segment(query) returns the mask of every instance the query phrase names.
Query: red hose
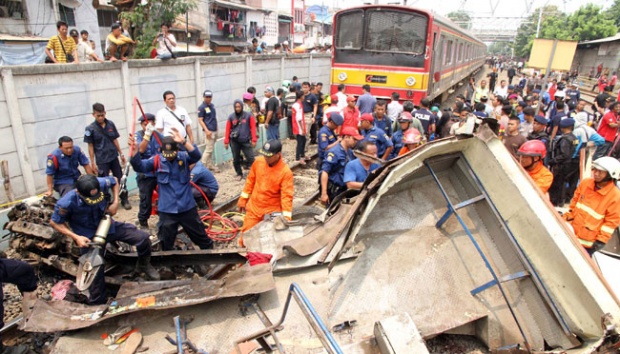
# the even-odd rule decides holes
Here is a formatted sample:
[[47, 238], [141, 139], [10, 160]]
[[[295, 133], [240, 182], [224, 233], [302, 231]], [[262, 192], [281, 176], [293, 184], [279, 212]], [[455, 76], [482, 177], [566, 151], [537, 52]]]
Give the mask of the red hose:
[[[208, 205], [208, 210], [200, 210], [198, 211], [201, 221], [207, 226], [205, 229], [208, 237], [215, 241], [222, 242], [229, 242], [236, 238], [240, 230], [239, 226], [234, 221], [225, 218], [214, 212], [211, 204], [207, 197], [201, 188], [193, 182], [190, 182], [192, 186], [198, 190]], [[213, 230], [214, 221], [217, 224], [221, 225], [221, 230]]]

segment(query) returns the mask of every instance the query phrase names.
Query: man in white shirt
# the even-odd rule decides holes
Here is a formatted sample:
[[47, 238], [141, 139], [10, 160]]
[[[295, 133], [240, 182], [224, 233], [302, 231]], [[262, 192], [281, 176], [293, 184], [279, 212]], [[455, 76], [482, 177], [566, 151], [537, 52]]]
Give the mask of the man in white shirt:
[[81, 38], [78, 42], [77, 34], [77, 30], [72, 29], [70, 33], [77, 45], [78, 60], [83, 63], [95, 61], [99, 62], [103, 62], [103, 60], [99, 58], [93, 49], [91, 44], [88, 39], [89, 33], [85, 30], [80, 31]]
[[165, 23], [161, 25], [161, 30], [158, 34], [153, 41], [152, 45], [157, 45], [156, 52], [157, 50], [157, 54], [156, 58], [164, 60], [172, 58], [172, 48], [177, 46], [176, 40], [173, 34], [169, 32], [169, 26]]
[[192, 144], [194, 144], [194, 139], [191, 127], [192, 121], [187, 111], [182, 107], [176, 105], [176, 99], [175, 94], [171, 91], [165, 91], [163, 96], [166, 106], [158, 111], [156, 115], [155, 128], [165, 136], [172, 136], [172, 128], [176, 128], [180, 135], [188, 140]]
[[340, 110], [341, 112], [347, 105], [347, 100], [346, 102], [347, 96], [344, 92], [345, 90], [345, 86], [344, 84], [340, 84], [338, 87], [338, 91], [336, 94], [338, 97], [338, 107]]
[[387, 109], [387, 115], [390, 119], [393, 122], [397, 122], [400, 115], [403, 111], [403, 107], [402, 104], [400, 104], [399, 100], [400, 96], [397, 92], [393, 92], [391, 96], [392, 97], [392, 101], [388, 104]]
[[496, 96], [500, 96], [505, 99], [508, 97], [508, 89], [506, 80], [502, 80], [499, 87], [497, 87], [493, 93]]

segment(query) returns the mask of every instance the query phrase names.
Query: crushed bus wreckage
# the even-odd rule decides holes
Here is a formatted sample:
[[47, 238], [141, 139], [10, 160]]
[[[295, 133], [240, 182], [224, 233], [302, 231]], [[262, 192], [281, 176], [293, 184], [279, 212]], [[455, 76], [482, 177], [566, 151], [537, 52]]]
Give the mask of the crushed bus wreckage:
[[[620, 303], [595, 264], [585, 253], [566, 224], [494, 134], [484, 126], [475, 137], [453, 137], [432, 142], [386, 164], [369, 177], [359, 195], [342, 195], [323, 213], [307, 220], [288, 222], [282, 219], [262, 222], [244, 235], [245, 249], [230, 251], [242, 255], [249, 251], [273, 255], [270, 263], [255, 266], [243, 265], [214, 280], [178, 280], [123, 284], [116, 298], [106, 306], [91, 307], [65, 301], [38, 301], [23, 325], [25, 330], [45, 332], [85, 328], [58, 339], [57, 353], [99, 353], [103, 348], [99, 339], [102, 329], [129, 323], [139, 327], [148, 346], [156, 352], [169, 350], [169, 344], [160, 334], [170, 326], [151, 319], [155, 312], [139, 315], [141, 310], [175, 308], [175, 313], [196, 315], [187, 336], [197, 339], [196, 345], [209, 351], [230, 352], [245, 342], [256, 342], [270, 353], [272, 347], [288, 353], [324, 352], [337, 353], [426, 353], [424, 341], [440, 334], [462, 334], [476, 336], [494, 352], [550, 352], [589, 353], [619, 345], [617, 327], [620, 322]], [[299, 306], [288, 305], [293, 298]]]

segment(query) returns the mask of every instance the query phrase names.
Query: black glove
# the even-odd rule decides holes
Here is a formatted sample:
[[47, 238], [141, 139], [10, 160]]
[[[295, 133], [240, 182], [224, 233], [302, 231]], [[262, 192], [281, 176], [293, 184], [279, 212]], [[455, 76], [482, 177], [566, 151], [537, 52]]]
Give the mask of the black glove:
[[597, 242], [596, 240], [591, 248], [591, 253], [593, 253], [602, 250], [605, 246], [606, 244], [602, 242], [597, 240]]

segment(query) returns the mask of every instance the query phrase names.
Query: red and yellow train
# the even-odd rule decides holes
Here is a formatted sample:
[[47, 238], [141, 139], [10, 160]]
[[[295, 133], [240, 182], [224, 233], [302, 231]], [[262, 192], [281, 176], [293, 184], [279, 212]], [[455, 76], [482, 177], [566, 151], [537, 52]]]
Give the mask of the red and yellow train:
[[345, 9], [336, 13], [334, 19], [334, 28], [331, 81], [331, 93], [337, 92], [337, 87], [343, 83], [346, 87], [346, 94], [361, 95], [363, 85], [368, 84], [374, 96], [389, 99], [393, 92], [399, 92], [401, 100], [411, 100], [417, 105], [422, 98], [441, 99], [441, 95], [470, 75], [484, 64], [486, 52], [486, 45], [447, 19], [427, 11], [408, 7], [383, 5], [372, 5]]

